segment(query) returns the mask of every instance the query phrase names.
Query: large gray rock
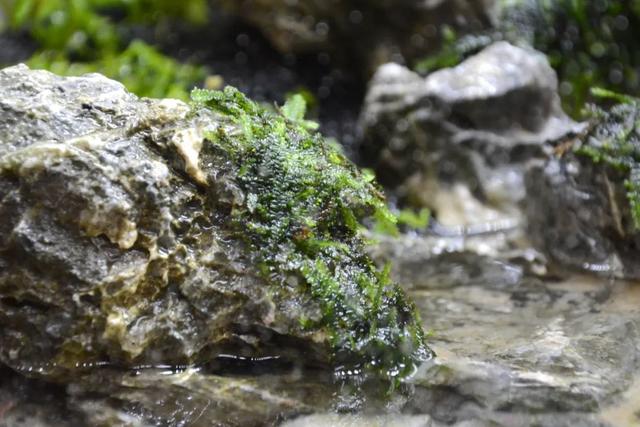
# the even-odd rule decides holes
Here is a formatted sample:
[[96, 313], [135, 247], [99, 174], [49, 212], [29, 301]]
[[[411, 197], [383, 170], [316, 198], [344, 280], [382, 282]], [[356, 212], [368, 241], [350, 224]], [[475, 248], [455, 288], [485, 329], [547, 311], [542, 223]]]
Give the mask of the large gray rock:
[[527, 215], [531, 240], [561, 269], [568, 268], [631, 278], [640, 278], [640, 206], [639, 202], [640, 194], [640, 107], [636, 101], [629, 104], [615, 107], [609, 112], [598, 111], [589, 130], [577, 138], [556, 142], [555, 152], [546, 159], [532, 166], [526, 175], [527, 195]]
[[457, 0], [435, 1], [409, 0], [394, 1], [384, 0], [295, 0], [215, 0], [230, 12], [241, 17], [261, 30], [277, 49], [284, 53], [321, 53], [321, 62], [332, 60], [337, 63], [357, 64], [368, 76], [379, 65], [388, 61], [410, 62], [436, 50], [441, 44], [441, 28], [446, 25], [462, 33], [488, 27], [494, 16], [495, 0]]
[[[396, 353], [406, 369], [405, 351], [428, 354], [411, 307], [396, 284], [380, 283], [374, 312], [362, 293], [369, 273], [374, 283], [380, 279], [361, 249], [349, 245], [349, 252], [333, 262], [334, 251], [308, 250], [296, 258], [296, 248], [315, 232], [308, 218], [303, 231], [284, 229], [282, 237], [260, 240], [249, 228], [271, 231], [270, 223], [251, 222], [254, 214], [271, 215], [280, 222], [291, 214], [288, 224], [298, 227], [288, 206], [261, 204], [266, 194], [247, 194], [260, 177], [247, 181], [252, 172], [266, 177], [277, 172], [284, 183], [295, 188], [298, 169], [282, 171], [280, 151], [241, 176], [221, 146], [204, 140], [206, 130], [229, 140], [242, 137], [237, 123], [221, 112], [189, 106], [179, 101], [140, 99], [128, 93], [122, 85], [96, 74], [69, 79], [19, 66], [0, 71], [0, 321], [0, 362], [19, 372], [67, 382], [100, 366], [131, 368], [140, 366], [204, 364], [221, 357], [237, 357], [244, 362], [267, 360], [324, 368], [340, 363], [345, 369], [369, 363], [357, 357], [349, 361], [350, 353], [340, 342], [356, 345], [383, 369], [393, 369], [382, 360]], [[355, 245], [359, 238], [340, 225], [343, 209], [338, 217], [328, 216], [335, 228], [321, 235], [325, 240], [337, 229]], [[234, 90], [215, 95], [230, 105], [255, 106]], [[354, 169], [342, 169], [347, 161], [333, 157], [337, 164], [322, 166], [322, 170], [333, 170], [343, 178], [356, 177]], [[341, 263], [351, 258], [358, 274], [334, 283], [331, 274], [356, 274]], [[377, 337], [361, 341], [353, 336], [371, 330], [371, 316], [376, 317]], [[398, 337], [397, 353], [387, 349], [383, 337]], [[349, 329], [348, 338], [324, 322], [329, 319]], [[284, 141], [300, 141], [302, 128], [296, 133], [276, 135]], [[259, 250], [269, 244], [278, 246], [266, 255]], [[357, 332], [348, 323], [359, 316]], [[359, 196], [374, 188], [364, 183]], [[286, 152], [303, 161], [302, 153]], [[268, 143], [275, 135], [260, 135]], [[304, 212], [305, 206], [297, 206], [295, 213]], [[313, 270], [323, 261], [321, 272]], [[405, 330], [405, 321], [414, 325]]]
[[399, 65], [388, 64], [380, 68], [371, 82], [361, 117], [362, 137], [361, 147], [365, 161], [374, 167], [382, 184], [396, 191], [401, 201], [413, 205], [426, 205], [437, 210], [446, 209], [446, 203], [439, 202], [437, 196], [443, 188], [454, 189], [460, 183], [481, 203], [494, 208], [509, 210], [524, 198], [523, 169], [528, 160], [543, 153], [543, 143], [548, 140], [555, 140], [580, 128], [562, 112], [557, 91], [557, 79], [543, 54], [513, 46], [505, 42], [498, 42], [453, 68], [440, 70], [424, 78]]
[[[228, 238], [205, 210], [206, 199], [198, 187], [199, 168], [193, 169], [194, 177], [190, 180], [188, 169], [202, 141], [203, 122], [188, 118], [190, 107], [178, 101], [138, 100], [120, 84], [95, 74], [80, 78], [61, 78], [44, 71], [31, 71], [20, 65], [0, 72], [2, 122], [0, 126], [0, 212], [4, 219], [0, 233], [0, 319], [1, 361], [19, 371], [51, 373], [97, 362], [120, 365], [193, 363], [261, 341], [256, 331], [232, 332], [240, 324], [266, 326], [265, 320], [273, 317], [273, 306], [264, 297], [265, 288], [241, 243]], [[296, 319], [273, 318], [280, 333], [286, 335]], [[162, 156], [175, 153], [172, 165]]]

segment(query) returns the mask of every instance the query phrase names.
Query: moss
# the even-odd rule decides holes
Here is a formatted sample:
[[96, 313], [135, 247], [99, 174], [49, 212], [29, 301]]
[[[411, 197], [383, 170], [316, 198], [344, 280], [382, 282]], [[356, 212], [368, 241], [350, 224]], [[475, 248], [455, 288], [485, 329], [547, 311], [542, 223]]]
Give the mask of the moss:
[[80, 75], [92, 72], [98, 72], [118, 81], [124, 84], [128, 90], [140, 96], [159, 98], [168, 97], [189, 100], [189, 88], [206, 77], [203, 68], [179, 63], [159, 52], [151, 46], [139, 40], [134, 40], [123, 52], [109, 52], [103, 57], [94, 61], [84, 62], [71, 62], [65, 56], [53, 51], [40, 52], [32, 56], [28, 62], [29, 67], [36, 69], [46, 69], [60, 75]]
[[619, 96], [615, 99], [627, 101], [615, 106], [607, 112], [595, 107], [591, 107], [588, 113], [591, 117], [594, 124], [588, 134], [583, 139], [583, 143], [576, 147], [576, 154], [590, 158], [593, 162], [605, 164], [623, 173], [626, 177], [624, 184], [627, 192], [627, 197], [635, 229], [640, 231], [640, 100]]
[[410, 209], [404, 209], [400, 211], [397, 217], [398, 219], [398, 223], [405, 226], [410, 229], [418, 230], [425, 229], [428, 225], [430, 220], [431, 214], [430, 209], [424, 208], [417, 212]]
[[[91, 72], [99, 72], [109, 77], [122, 81], [129, 90], [140, 96], [157, 97], [174, 97], [188, 99], [189, 90], [205, 77], [205, 68], [180, 64], [140, 40], [127, 43], [122, 24], [144, 24], [150, 26], [157, 25], [161, 20], [180, 19], [195, 25], [206, 21], [207, 4], [205, 0], [190, 0], [185, 2], [133, 0], [0, 0], [0, 9], [6, 15], [11, 30], [27, 32], [38, 44], [39, 49], [29, 61], [29, 66], [47, 69], [63, 75], [75, 75]], [[115, 16], [122, 16], [122, 20], [116, 20]]]
[[[294, 97], [283, 107], [276, 111], [270, 111], [249, 100], [236, 89], [228, 87], [223, 91], [194, 90], [192, 96], [196, 108], [209, 108], [231, 121], [239, 131], [233, 132], [220, 127], [208, 133], [208, 139], [226, 155], [238, 185], [246, 196], [234, 205], [229, 225], [238, 231], [258, 254], [264, 267], [263, 276], [274, 286], [286, 286], [281, 278], [294, 276], [301, 279], [301, 290], [320, 303], [323, 318], [315, 326], [326, 330], [331, 338], [338, 375], [373, 372], [391, 378], [400, 378], [410, 373], [418, 363], [432, 355], [423, 340], [423, 334], [417, 312], [397, 285], [390, 281], [387, 270], [380, 272], [364, 251], [360, 222], [372, 216], [392, 224], [396, 219], [388, 210], [380, 191], [368, 176], [364, 176], [338, 151], [325, 142], [304, 119], [304, 103], [301, 97]], [[302, 324], [309, 326], [313, 321], [305, 318]]]

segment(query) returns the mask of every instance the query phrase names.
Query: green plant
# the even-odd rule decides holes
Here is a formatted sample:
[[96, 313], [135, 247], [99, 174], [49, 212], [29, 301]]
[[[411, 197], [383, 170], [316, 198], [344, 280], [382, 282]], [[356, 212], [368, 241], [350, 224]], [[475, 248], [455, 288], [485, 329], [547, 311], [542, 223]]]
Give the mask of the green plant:
[[151, 46], [139, 40], [134, 40], [123, 52], [109, 53], [95, 61], [85, 62], [71, 62], [64, 55], [51, 51], [40, 52], [32, 56], [28, 62], [29, 67], [46, 69], [61, 75], [79, 75], [92, 72], [98, 72], [121, 82], [132, 92], [140, 96], [159, 98], [168, 97], [189, 100], [189, 88], [199, 81], [203, 80], [206, 74], [203, 68], [186, 64], [181, 64], [159, 52]]
[[576, 0], [561, 0], [557, 1], [538, 0], [526, 2], [521, 1], [511, 8], [503, 21], [508, 23], [503, 30], [507, 39], [517, 41], [523, 32], [529, 34], [529, 44], [548, 55], [551, 64], [558, 73], [561, 84], [561, 93], [565, 109], [577, 117], [590, 97], [590, 92], [593, 87], [603, 87], [610, 90], [638, 95], [640, 88], [640, 8], [640, 0], [608, 0], [600, 1]]
[[370, 174], [363, 174], [337, 150], [325, 142], [304, 117], [305, 105], [301, 96], [294, 96], [278, 111], [270, 111], [248, 99], [234, 88], [227, 87], [224, 91], [193, 90], [194, 109], [208, 108], [233, 124], [237, 130], [231, 131], [221, 125], [208, 133], [207, 138], [223, 159], [220, 164], [233, 169], [229, 176], [236, 176], [236, 183], [244, 195], [235, 205], [230, 216], [230, 224], [259, 255], [265, 278], [274, 286], [288, 286], [283, 282], [278, 282], [278, 278], [295, 277], [301, 284], [301, 291], [320, 303], [322, 317], [318, 325], [306, 318], [302, 324], [325, 328], [329, 334], [339, 375], [375, 372], [393, 380], [408, 375], [420, 361], [430, 357], [431, 353], [425, 344], [418, 314], [399, 287], [389, 279], [389, 269], [379, 271], [364, 251], [360, 222], [372, 216], [393, 225], [396, 219], [388, 210], [382, 195]]
[[620, 171], [627, 176], [624, 183], [627, 193], [627, 198], [635, 228], [640, 231], [640, 100], [605, 91], [607, 97], [615, 96], [615, 100], [623, 100], [624, 102], [615, 106], [606, 112], [596, 107], [591, 107], [586, 114], [590, 116], [595, 124], [589, 132], [583, 139], [583, 143], [576, 148], [576, 154], [590, 158], [595, 163], [602, 163]]
[[189, 0], [185, 2], [138, 0], [0, 0], [0, 7], [5, 15], [12, 31], [25, 31], [39, 44], [39, 49], [28, 62], [31, 67], [44, 68], [60, 74], [75, 75], [90, 72], [99, 72], [123, 82], [128, 89], [141, 96], [188, 98], [188, 91], [206, 76], [205, 68], [180, 64], [141, 40], [126, 42], [126, 36], [120, 28], [122, 22], [116, 20], [114, 16], [123, 16], [124, 23], [142, 23], [153, 26], [161, 19], [183, 19], [195, 25], [206, 21], [207, 4], [205, 0]]

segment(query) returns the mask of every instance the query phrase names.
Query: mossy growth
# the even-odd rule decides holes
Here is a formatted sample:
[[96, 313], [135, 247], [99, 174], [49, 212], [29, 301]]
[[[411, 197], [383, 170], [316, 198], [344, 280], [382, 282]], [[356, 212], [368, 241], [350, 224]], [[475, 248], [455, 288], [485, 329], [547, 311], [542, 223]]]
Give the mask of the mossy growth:
[[234, 88], [228, 87], [223, 91], [193, 90], [194, 109], [209, 108], [234, 126], [219, 126], [208, 133], [207, 138], [220, 152], [244, 196], [234, 207], [229, 217], [229, 226], [244, 238], [259, 258], [265, 279], [273, 286], [288, 286], [287, 276], [299, 279], [301, 292], [311, 296], [321, 307], [322, 315], [319, 321], [301, 320], [305, 327], [327, 331], [334, 353], [334, 362], [338, 376], [374, 373], [392, 379], [399, 379], [411, 373], [418, 363], [431, 357], [431, 352], [425, 344], [418, 313], [399, 287], [390, 280], [388, 268], [380, 272], [365, 253], [363, 240], [360, 235], [362, 221], [370, 216], [393, 224], [395, 217], [388, 211], [383, 197], [370, 174], [363, 174], [337, 150], [323, 140], [314, 123], [304, 120], [305, 104], [301, 95], [294, 96], [282, 107], [272, 111], [251, 101]]
[[586, 156], [596, 163], [603, 163], [620, 171], [627, 176], [624, 183], [627, 193], [627, 197], [635, 229], [640, 231], [640, 100], [613, 94], [615, 99], [625, 101], [607, 111], [594, 107], [590, 107], [587, 114], [591, 117], [594, 124], [587, 135], [583, 139], [583, 143], [575, 148], [578, 155]]
[[394, 213], [396, 220], [395, 222], [391, 222], [383, 220], [376, 220], [373, 225], [373, 229], [376, 233], [391, 236], [399, 236], [401, 231], [406, 232], [424, 232], [429, 224], [431, 217], [431, 211], [427, 208], [423, 208], [417, 211], [410, 208], [406, 208]]
[[527, 35], [528, 41], [535, 48], [545, 53], [558, 73], [565, 110], [578, 117], [586, 102], [591, 100], [590, 89], [597, 86], [620, 92], [635, 94], [640, 93], [640, 40], [640, 0], [565, 0], [551, 1], [545, 0], [515, 1], [506, 1], [506, 16], [501, 20], [503, 37], [513, 41], [521, 41], [523, 33]]
[[179, 64], [171, 58], [164, 55], [151, 46], [139, 40], [133, 40], [123, 52], [108, 52], [102, 57], [93, 61], [83, 62], [71, 61], [63, 55], [54, 51], [45, 51], [37, 53], [29, 59], [28, 64], [33, 69], [46, 69], [60, 75], [75, 76], [93, 72], [97, 72], [123, 83], [128, 90], [140, 96], [156, 98], [173, 98], [188, 100], [190, 88], [204, 79], [206, 74], [203, 68], [187, 64]]
[[127, 41], [127, 26], [143, 24], [151, 28], [158, 26], [161, 21], [182, 20], [192, 25], [198, 25], [206, 22], [207, 10], [206, 0], [189, 0], [185, 2], [137, 0], [0, 0], [0, 10], [6, 17], [9, 30], [27, 33], [38, 45], [38, 50], [27, 63], [33, 68], [43, 68], [64, 75], [76, 75], [92, 72], [99, 72], [109, 77], [122, 81], [129, 90], [140, 96], [157, 97], [173, 97], [187, 100], [191, 88], [204, 79], [206, 73], [203, 67], [181, 64], [140, 40]]

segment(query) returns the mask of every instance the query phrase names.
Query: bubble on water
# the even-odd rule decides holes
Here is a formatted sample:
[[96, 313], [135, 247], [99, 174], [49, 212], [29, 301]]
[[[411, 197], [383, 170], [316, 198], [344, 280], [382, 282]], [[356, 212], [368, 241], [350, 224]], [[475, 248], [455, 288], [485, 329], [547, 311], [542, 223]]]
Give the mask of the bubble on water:
[[419, 34], [413, 34], [411, 37], [411, 44], [415, 47], [419, 48], [424, 46], [425, 42], [425, 40], [423, 36]]
[[242, 52], [237, 52], [235, 55], [234, 59], [237, 65], [244, 65], [247, 63], [248, 59], [248, 57], [246, 53]]
[[250, 38], [247, 34], [243, 33], [240, 33], [236, 38], [236, 42], [238, 45], [239, 46], [244, 47], [248, 47], [250, 44]]
[[325, 22], [318, 22], [320, 23], [316, 24], [315, 30], [316, 34], [323, 37], [327, 35], [329, 32], [329, 25]]
[[623, 82], [623, 80], [624, 76], [622, 71], [618, 68], [614, 68], [610, 70], [609, 75], [609, 81], [613, 84], [619, 84]]
[[596, 57], [602, 57], [606, 52], [606, 47], [603, 43], [599, 42], [594, 42], [596, 43], [591, 44], [590, 49], [591, 54], [595, 56]]
[[360, 24], [363, 20], [363, 15], [361, 11], [357, 10], [352, 10], [349, 14], [349, 21], [354, 24]]
[[573, 86], [570, 82], [566, 81], [563, 81], [559, 86], [559, 91], [561, 95], [566, 96], [570, 95], [573, 91]]
[[627, 30], [629, 25], [629, 21], [627, 17], [623, 15], [619, 15], [615, 17], [614, 22], [614, 27], [618, 30], [622, 31], [626, 31]]
[[319, 64], [325, 66], [326, 66], [330, 65], [331, 59], [329, 54], [325, 52], [321, 52], [323, 53], [318, 54], [317, 59]]

